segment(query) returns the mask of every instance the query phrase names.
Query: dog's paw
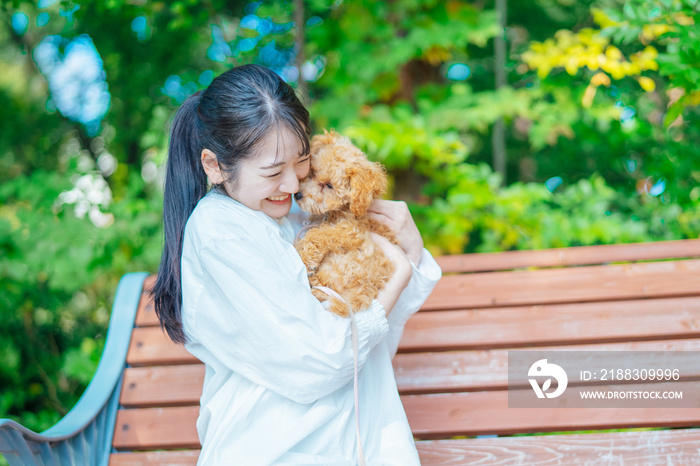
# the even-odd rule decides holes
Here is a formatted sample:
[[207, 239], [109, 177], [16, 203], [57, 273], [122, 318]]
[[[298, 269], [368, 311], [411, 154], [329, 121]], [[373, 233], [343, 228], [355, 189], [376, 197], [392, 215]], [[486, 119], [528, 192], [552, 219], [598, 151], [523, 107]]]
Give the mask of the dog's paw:
[[347, 304], [335, 298], [329, 298], [329, 311], [342, 317], [349, 317], [350, 313], [350, 308]]

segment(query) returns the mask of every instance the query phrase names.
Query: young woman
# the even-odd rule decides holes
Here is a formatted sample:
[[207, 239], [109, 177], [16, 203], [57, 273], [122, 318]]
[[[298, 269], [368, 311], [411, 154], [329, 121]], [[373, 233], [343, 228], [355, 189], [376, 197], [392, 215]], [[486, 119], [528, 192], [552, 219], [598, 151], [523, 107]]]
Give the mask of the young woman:
[[293, 245], [295, 225], [287, 218], [299, 182], [309, 171], [309, 115], [291, 88], [273, 72], [258, 65], [246, 65], [224, 72], [205, 90], [190, 97], [178, 110], [171, 129], [164, 199], [165, 245], [154, 293], [155, 309], [167, 334], [205, 364], [205, 378], [197, 427], [202, 448], [199, 465], [307, 464], [356, 464], [362, 455], [369, 464], [419, 464], [408, 422], [398, 395], [391, 362], [407, 318], [422, 305], [442, 272], [426, 249], [404, 202], [375, 201], [370, 214], [396, 231], [401, 248], [376, 235], [375, 242], [394, 262], [397, 271], [369, 309], [356, 313], [359, 378], [359, 429], [364, 455], [358, 453], [354, 401], [354, 362], [350, 320], [331, 313], [311, 294], [306, 270]]

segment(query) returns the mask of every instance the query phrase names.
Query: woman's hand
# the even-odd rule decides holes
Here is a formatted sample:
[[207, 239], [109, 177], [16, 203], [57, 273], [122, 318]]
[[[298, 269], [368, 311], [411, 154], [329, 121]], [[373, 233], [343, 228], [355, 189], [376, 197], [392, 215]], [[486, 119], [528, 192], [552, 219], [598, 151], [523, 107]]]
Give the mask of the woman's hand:
[[385, 285], [383, 289], [379, 291], [377, 299], [384, 307], [387, 317], [393, 308], [402, 292], [408, 284], [412, 275], [412, 267], [404, 251], [384, 237], [375, 233], [370, 233], [372, 239], [377, 247], [381, 249], [390, 261], [394, 264], [395, 268], [394, 273]]
[[386, 225], [394, 232], [401, 247], [410, 260], [418, 267], [421, 258], [424, 244], [419, 231], [417, 228], [406, 203], [401, 201], [394, 201], [377, 199], [373, 202], [368, 211], [370, 217]]

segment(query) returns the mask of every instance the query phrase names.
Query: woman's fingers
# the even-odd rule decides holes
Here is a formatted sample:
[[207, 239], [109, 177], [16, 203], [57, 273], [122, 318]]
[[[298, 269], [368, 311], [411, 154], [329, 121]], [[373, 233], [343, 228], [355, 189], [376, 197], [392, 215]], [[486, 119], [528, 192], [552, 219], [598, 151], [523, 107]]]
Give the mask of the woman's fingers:
[[371, 217], [385, 224], [395, 231], [399, 230], [409, 219], [406, 217], [410, 217], [410, 213], [406, 204], [401, 201], [392, 201], [380, 199], [373, 201], [368, 211]]
[[398, 287], [399, 293], [408, 283], [412, 274], [412, 268], [408, 258], [401, 248], [397, 246], [384, 237], [375, 233], [370, 233], [371, 238], [377, 247], [381, 249], [389, 260], [394, 264], [395, 268], [394, 274], [391, 279], [392, 284]]
[[406, 203], [401, 201], [392, 201], [379, 199], [374, 201], [370, 207], [368, 212], [369, 216], [377, 221], [386, 225], [394, 232], [400, 245], [411, 260], [418, 266], [422, 255], [423, 245], [423, 241], [419, 231], [411, 215]]
[[409, 264], [406, 255], [400, 247], [395, 245], [385, 237], [374, 232], [370, 232], [371, 239], [372, 239], [376, 246], [380, 248], [391, 261], [398, 265], [405, 265], [404, 262]]

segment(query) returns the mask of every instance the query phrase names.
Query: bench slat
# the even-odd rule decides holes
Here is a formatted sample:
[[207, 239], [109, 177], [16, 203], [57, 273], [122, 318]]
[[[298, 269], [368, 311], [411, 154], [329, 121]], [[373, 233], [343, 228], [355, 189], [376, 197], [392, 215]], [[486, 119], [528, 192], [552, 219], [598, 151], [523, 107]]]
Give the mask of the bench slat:
[[507, 347], [530, 345], [576, 344], [581, 343], [670, 338], [700, 337], [700, 299], [694, 297], [588, 303], [543, 305], [522, 307], [479, 309], [472, 310], [420, 312], [407, 321], [400, 345], [400, 351], [434, 351], [456, 349]]
[[[401, 394], [411, 394], [508, 389], [508, 349], [495, 350], [459, 351], [428, 353], [406, 353], [396, 355], [393, 361], [397, 384]], [[590, 351], [700, 351], [700, 340], [674, 340], [614, 343], [590, 345], [574, 345], [566, 348], [556, 347], [520, 348], [522, 350], [533, 350], [544, 351], [553, 350]], [[683, 375], [683, 379], [700, 379], [700, 371], [689, 371]]]
[[143, 367], [133, 367], [125, 369], [120, 400], [120, 404], [125, 407], [156, 407], [189, 405], [198, 404], [201, 395], [205, 372], [204, 364], [192, 364], [188, 365]]
[[[409, 422], [416, 437], [421, 439], [442, 438], [464, 435], [471, 436], [489, 434], [505, 435], [518, 433], [551, 431], [594, 430], [637, 427], [688, 427], [700, 424], [700, 408], [637, 408], [633, 409], [615, 408], [536, 408], [508, 409], [507, 391], [479, 392], [429, 395], [405, 395], [401, 397]], [[185, 407], [127, 409], [118, 411], [113, 445], [116, 450], [140, 450], [194, 448], [199, 447], [195, 424], [199, 406]], [[700, 391], [697, 382], [679, 382], [674, 384], [674, 390], [682, 390], [685, 395], [697, 396]], [[622, 386], [610, 386], [611, 390]]]
[[[458, 440], [417, 441], [416, 445], [423, 466], [457, 466], [473, 464], [519, 464], [536, 465], [600, 463], [602, 459], [607, 464], [696, 464], [700, 458], [697, 447], [700, 442], [700, 429], [683, 429], [685, 430], [659, 431], [618, 432], [611, 434], [582, 434], [495, 438]], [[109, 466], [195, 466], [200, 450], [172, 451], [115, 453], [110, 456]]]
[[[393, 362], [398, 388], [402, 394], [409, 394], [506, 389], [508, 384], [507, 363], [507, 349], [486, 351], [462, 351], [431, 353], [409, 353], [397, 355]], [[143, 367], [132, 367], [125, 370], [120, 401], [121, 405], [128, 408], [177, 406], [198, 404], [204, 378], [204, 366], [200, 364], [190, 365]], [[574, 351], [700, 351], [700, 339], [675, 340], [615, 343], [595, 345], [577, 345], [565, 348]], [[686, 372], [681, 375], [683, 379], [693, 378], [700, 379], [700, 373]], [[555, 350], [554, 346], [527, 350]]]
[[630, 262], [652, 260], [689, 258], [700, 257], [700, 239], [657, 242], [559, 248], [542, 250], [512, 251], [492, 253], [483, 253], [441, 256], [436, 258], [444, 273], [467, 272], [480, 272], [526, 268], [560, 267], [565, 266], [603, 264], [617, 262]]
[[190, 406], [186, 407], [153, 408], [141, 409], [122, 409], [117, 412], [115, 428], [112, 444], [115, 449], [120, 450], [188, 449], [201, 448], [196, 431], [196, 422], [199, 412], [199, 406]]
[[560, 464], [567, 465], [597, 464], [616, 465], [687, 465], [700, 463], [698, 448], [700, 441], [700, 430], [685, 430], [661, 431], [619, 432], [608, 434], [579, 434], [456, 440], [420, 441], [416, 443], [423, 466], [457, 466], [473, 464], [505, 465], [524, 464], [531, 466]]
[[645, 263], [524, 271], [480, 273], [443, 276], [421, 309], [428, 310], [511, 306], [538, 304], [584, 302], [697, 295], [700, 285], [700, 260], [695, 259], [683, 261]]
[[159, 321], [155, 312], [153, 304], [146, 302], [143, 306], [139, 306], [135, 319], [135, 327], [154, 326], [159, 326]]
[[[490, 253], [481, 253], [438, 256], [436, 260], [445, 274], [472, 272], [487, 272], [526, 268], [541, 268], [607, 264], [615, 262], [627, 262], [700, 257], [700, 239], [686, 240], [664, 241], [649, 243], [637, 243], [575, 247]], [[157, 326], [158, 322], [152, 304], [145, 301], [139, 307], [136, 319], [136, 326]], [[155, 275], [147, 278], [145, 289], [149, 289], [155, 282]]]
[[150, 291], [154, 285], [156, 280], [156, 275], [150, 275], [144, 281], [141, 297], [138, 306], [134, 325], [139, 326], [139, 320], [144, 318], [139, 316], [150, 316], [154, 323], [150, 325], [158, 325], [158, 320], [153, 305], [152, 298]]
[[[444, 276], [422, 308], [426, 310], [489, 307], [500, 305], [515, 305], [629, 299], [644, 297], [677, 296], [692, 294], [700, 288], [700, 279], [696, 276], [700, 267], [700, 260], [644, 264], [624, 264], [612, 266], [593, 266], [550, 270], [481, 273], [464, 275]], [[158, 321], [152, 306], [144, 303], [137, 314], [136, 326], [158, 326]], [[693, 240], [688, 255], [700, 255], [700, 251], [695, 252], [695, 245], [700, 245], [700, 240]], [[446, 256], [444, 260], [468, 260]], [[529, 253], [538, 251], [513, 251]]]
[[[700, 337], [700, 301], [696, 298], [669, 298], [662, 299], [534, 306], [453, 311], [420, 312], [408, 321], [399, 348], [399, 352], [433, 351], [551, 345], [658, 339]], [[200, 362], [181, 346], [173, 344], [158, 327], [144, 327], [134, 329], [126, 362], [133, 366], [191, 364]]]
[[136, 366], [164, 365], [183, 364], [194, 364], [201, 362], [185, 350], [184, 346], [173, 343], [161, 329], [160, 327], [141, 327], [139, 328], [134, 328], [126, 360], [129, 365]]
[[[508, 409], [508, 391], [477, 392], [427, 395], [404, 395], [402, 399], [414, 436], [424, 439], [445, 438], [463, 435], [480, 435], [491, 434], [506, 435], [518, 433], [556, 431], [594, 430], [640, 427], [687, 427], [700, 425], [700, 408], [637, 408], [633, 409], [617, 408], [530, 408]], [[672, 390], [682, 390], [685, 396], [698, 397], [700, 390], [698, 382], [675, 382]], [[610, 385], [605, 390], [623, 389], [622, 386]], [[624, 389], [629, 391], [634, 386], [627, 385]]]
[[178, 450], [176, 451], [129, 452], [111, 453], [109, 460], [109, 466], [195, 466], [201, 450]]

